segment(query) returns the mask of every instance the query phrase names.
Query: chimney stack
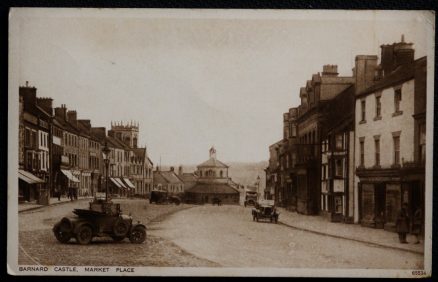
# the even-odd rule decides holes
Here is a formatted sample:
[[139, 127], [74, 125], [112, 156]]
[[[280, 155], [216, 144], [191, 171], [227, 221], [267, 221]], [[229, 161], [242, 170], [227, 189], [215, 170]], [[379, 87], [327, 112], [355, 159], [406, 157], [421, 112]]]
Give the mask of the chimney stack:
[[65, 104], [61, 104], [61, 107], [56, 107], [55, 110], [55, 117], [57, 117], [65, 121], [68, 121], [67, 110], [67, 109]]
[[355, 90], [356, 94], [360, 93], [369, 87], [374, 83], [374, 79], [376, 74], [377, 66], [377, 61], [378, 59], [376, 55], [358, 55], [355, 59], [355, 66], [353, 70], [353, 75], [355, 78]]
[[37, 105], [41, 107], [41, 108], [52, 116], [53, 114], [53, 99], [51, 98], [37, 98]]
[[183, 175], [183, 169], [182, 165], [180, 165], [178, 170], [178, 174], [179, 176]]
[[323, 68], [322, 76], [337, 76], [338, 74], [337, 69], [337, 65], [324, 65]]
[[74, 125], [77, 126], [77, 112], [74, 110], [70, 110], [72, 111], [67, 111], [67, 113], [68, 121]]

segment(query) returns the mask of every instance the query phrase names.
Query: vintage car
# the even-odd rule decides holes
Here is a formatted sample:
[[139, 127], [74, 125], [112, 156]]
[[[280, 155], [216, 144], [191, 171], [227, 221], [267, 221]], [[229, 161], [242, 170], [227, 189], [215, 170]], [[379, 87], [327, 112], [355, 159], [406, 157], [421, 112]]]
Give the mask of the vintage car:
[[163, 204], [173, 204], [171, 203], [178, 205], [181, 203], [181, 198], [177, 196], [173, 195], [169, 195], [167, 191], [161, 191], [155, 190], [151, 192], [149, 200], [150, 203]]
[[93, 237], [110, 237], [115, 241], [121, 241], [128, 237], [131, 243], [142, 244], [146, 238], [146, 226], [139, 221], [135, 223], [130, 215], [124, 215], [120, 209], [120, 204], [116, 204], [111, 201], [107, 201], [99, 199], [94, 199], [90, 204], [89, 209], [76, 209], [72, 212], [78, 216], [74, 217], [63, 217], [52, 229], [57, 240], [62, 243], [68, 243], [72, 237], [80, 244], [85, 245], [91, 242]]
[[245, 193], [245, 197], [244, 206], [256, 206], [254, 205], [258, 202], [257, 201], [258, 196], [256, 191], [246, 191]]
[[269, 219], [271, 223], [272, 222], [276, 223], [278, 222], [279, 214], [277, 212], [274, 204], [273, 201], [262, 201], [256, 203], [254, 208], [252, 209], [252, 213], [253, 221], [257, 221], [257, 222], [262, 219]]

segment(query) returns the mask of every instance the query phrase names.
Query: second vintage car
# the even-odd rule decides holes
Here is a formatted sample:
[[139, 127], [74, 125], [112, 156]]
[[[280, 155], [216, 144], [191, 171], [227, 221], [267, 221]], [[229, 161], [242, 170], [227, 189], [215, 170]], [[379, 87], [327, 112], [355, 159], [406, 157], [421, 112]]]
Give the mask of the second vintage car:
[[252, 209], [252, 213], [253, 221], [266, 220], [270, 220], [270, 222], [278, 223], [279, 213], [277, 213], [277, 212], [273, 201], [269, 200], [265, 200], [256, 203], [254, 208]]

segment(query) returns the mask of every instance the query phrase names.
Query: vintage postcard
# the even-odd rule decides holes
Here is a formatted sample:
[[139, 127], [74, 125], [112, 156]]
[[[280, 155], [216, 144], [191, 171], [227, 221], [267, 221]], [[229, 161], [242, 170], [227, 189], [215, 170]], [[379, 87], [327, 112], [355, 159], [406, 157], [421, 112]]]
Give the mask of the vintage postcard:
[[8, 272], [13, 275], [218, 276], [426, 277], [431, 276], [434, 71], [435, 13], [430, 11], [126, 9], [71, 9], [13, 8], [10, 13], [9, 45], [8, 212]]

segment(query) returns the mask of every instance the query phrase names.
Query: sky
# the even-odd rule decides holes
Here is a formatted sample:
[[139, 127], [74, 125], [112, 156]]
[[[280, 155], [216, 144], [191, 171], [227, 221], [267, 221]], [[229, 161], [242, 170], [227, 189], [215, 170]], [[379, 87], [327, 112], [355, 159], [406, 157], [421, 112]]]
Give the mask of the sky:
[[[324, 11], [226, 10], [56, 9], [18, 9], [11, 12], [10, 42], [15, 42], [11, 67], [17, 74], [18, 85], [24, 85], [26, 81], [37, 88], [37, 97], [53, 97], [55, 107], [66, 103], [68, 110], [77, 110], [79, 119], [90, 119], [93, 126], [104, 126], [110, 128], [111, 121], [134, 121], [140, 124], [139, 146], [147, 146], [149, 156], [155, 164], [161, 160], [163, 165], [198, 164], [207, 159], [210, 146], [216, 147], [218, 158], [225, 162], [257, 162], [269, 159], [268, 146], [282, 139], [282, 114], [290, 108], [299, 105], [299, 90], [314, 73], [321, 72], [324, 64], [336, 64], [341, 76], [351, 76], [355, 56], [361, 54], [380, 55], [380, 45], [398, 42], [404, 33], [405, 41], [414, 43], [416, 59], [426, 55], [428, 43], [433, 38], [425, 32], [434, 20], [429, 12], [399, 11]], [[18, 99], [18, 87], [10, 95]]]

